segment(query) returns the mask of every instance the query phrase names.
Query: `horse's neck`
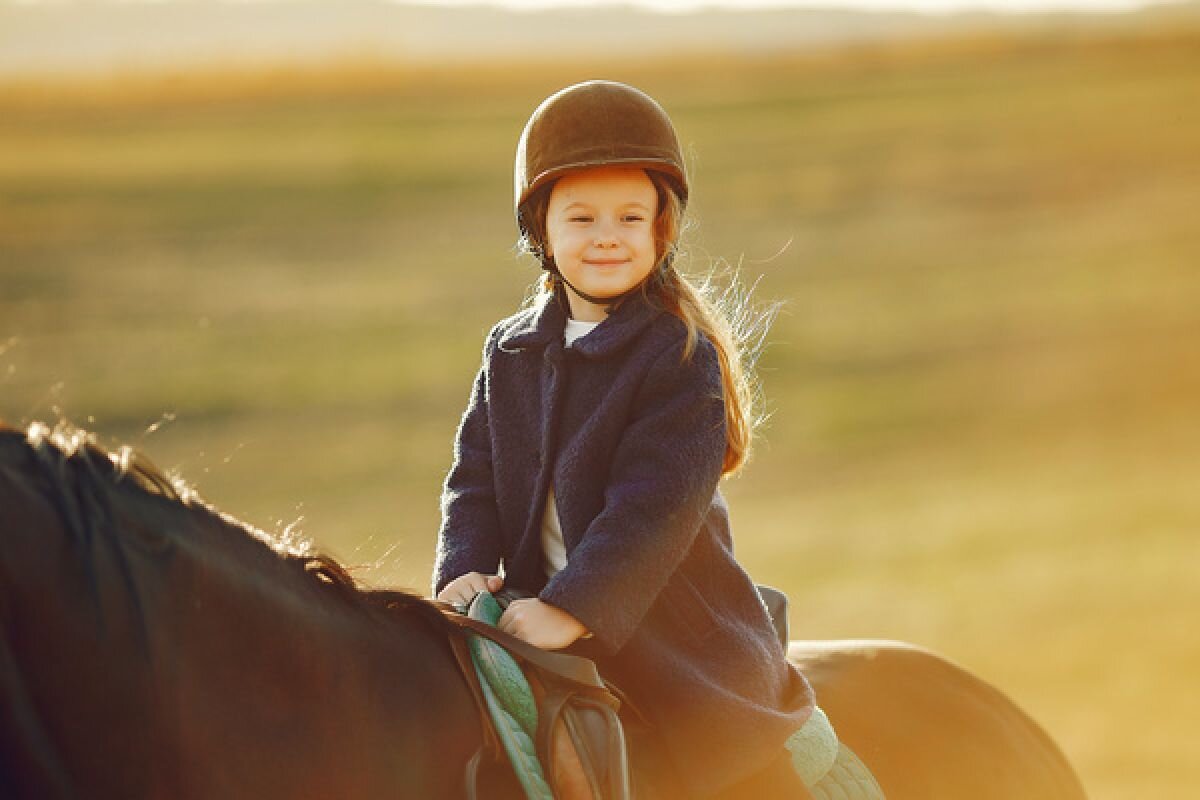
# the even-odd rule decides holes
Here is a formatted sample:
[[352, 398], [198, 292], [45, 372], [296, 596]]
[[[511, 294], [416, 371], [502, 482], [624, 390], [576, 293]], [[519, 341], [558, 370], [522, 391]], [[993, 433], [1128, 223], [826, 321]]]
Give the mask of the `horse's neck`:
[[[182, 623], [180, 646], [197, 665], [189, 670], [184, 707], [193, 727], [226, 744], [231, 725], [239, 728], [237, 737], [251, 752], [283, 731], [304, 732], [294, 744], [269, 745], [283, 762], [303, 758], [309, 776], [295, 786], [306, 794], [325, 781], [323, 796], [376, 796], [386, 787], [404, 787], [422, 796], [448, 796], [462, 779], [458, 772], [480, 741], [475, 710], [443, 632], [429, 624], [426, 609], [416, 607], [387, 610], [371, 605], [353, 591], [321, 581], [234, 530], [208, 530], [208, 535], [229, 546], [225, 559], [213, 561], [201, 538], [179, 544], [188, 555], [174, 571], [182, 583], [200, 590], [177, 595], [172, 607]], [[223, 709], [211, 705], [213, 692], [230, 699]]]
[[[398, 754], [401, 742], [455, 763], [454, 753], [471, 751], [481, 741], [478, 712], [456, 662], [440, 612], [410, 596], [394, 592], [395, 603], [380, 602], [388, 593], [373, 592], [374, 603], [357, 590], [325, 581], [272, 550], [260, 534], [232, 519], [202, 508], [181, 510], [186, 517], [175, 524], [161, 516], [174, 514], [171, 501], [150, 497], [150, 522], [136, 522], [137, 512], [121, 525], [123, 536], [151, 543], [147, 557], [164, 563], [149, 572], [161, 599], [156, 603], [172, 610], [179, 649], [220, 675], [228, 664], [238, 664], [228, 677], [237, 685], [283, 681], [285, 686], [259, 699], [266, 714], [296, 715], [306, 702], [337, 709], [364, 731], [374, 726], [393, 740], [387, 749]], [[154, 530], [169, 530], [174, 541], [165, 547], [176, 555], [164, 560], [162, 543], [154, 542]], [[273, 695], [281, 708], [265, 708]]]
[[[13, 744], [0, 764], [35, 796], [51, 762], [54, 780], [92, 796], [192, 796], [327, 797], [456, 796], [464, 763], [480, 742], [476, 712], [447, 645], [416, 609], [384, 613], [339, 587], [329, 586], [216, 515], [128, 487], [58, 484], [6, 461], [0, 470], [0, 603], [6, 617], [6, 673], [18, 683], [6, 697], [29, 712], [17, 725], [0, 719], [0, 735]], [[67, 519], [62, 510], [91, 490], [82, 518]]]

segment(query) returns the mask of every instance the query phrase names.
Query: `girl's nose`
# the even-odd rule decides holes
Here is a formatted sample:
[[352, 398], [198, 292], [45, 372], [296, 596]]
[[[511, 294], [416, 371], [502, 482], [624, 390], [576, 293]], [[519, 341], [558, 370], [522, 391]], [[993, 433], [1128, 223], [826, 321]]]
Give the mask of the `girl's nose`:
[[594, 245], [597, 247], [613, 247], [617, 246], [618, 242], [616, 235], [610, 229], [606, 228], [597, 231], [594, 238]]

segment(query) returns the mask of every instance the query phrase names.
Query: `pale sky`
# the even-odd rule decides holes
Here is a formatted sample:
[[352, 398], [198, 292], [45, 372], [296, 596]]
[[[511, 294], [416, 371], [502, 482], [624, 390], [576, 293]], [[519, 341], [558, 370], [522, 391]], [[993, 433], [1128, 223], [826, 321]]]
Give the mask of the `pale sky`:
[[932, 13], [944, 13], [963, 10], [982, 10], [1016, 12], [1043, 11], [1125, 11], [1155, 4], [1154, 0], [419, 0], [422, 4], [454, 6], [487, 4], [516, 9], [530, 9], [580, 7], [610, 5], [632, 5], [662, 11], [683, 12], [705, 7], [740, 8], [826, 7], [871, 10], [908, 10]]
[[[791, 7], [856, 9], [865, 10], [910, 10], [936, 14], [967, 10], [980, 10], [1015, 13], [1045, 11], [1128, 11], [1152, 5], [1170, 4], [1182, 0], [390, 0], [398, 4], [454, 6], [471, 6], [488, 5], [520, 10], [605, 6], [632, 6], [664, 12], [686, 12], [704, 8], [745, 9], [787, 8]], [[6, 0], [15, 5], [71, 5], [82, 0]], [[176, 0], [107, 0], [112, 3], [149, 4], [169, 4]], [[222, 2], [287, 4], [288, 0], [224, 0]]]

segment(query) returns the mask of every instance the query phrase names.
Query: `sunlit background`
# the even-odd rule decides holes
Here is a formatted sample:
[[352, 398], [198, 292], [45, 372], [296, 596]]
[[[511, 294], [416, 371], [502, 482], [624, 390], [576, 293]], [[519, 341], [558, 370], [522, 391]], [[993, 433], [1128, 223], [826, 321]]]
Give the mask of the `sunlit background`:
[[736, 267], [764, 301], [784, 301], [759, 367], [771, 416], [749, 469], [727, 483], [740, 559], [755, 577], [789, 592], [796, 638], [894, 637], [933, 647], [1000, 686], [1042, 722], [1068, 753], [1096, 800], [1193, 797], [1200, 774], [1200, 636], [1200, 224], [1200, 5], [1061, 2], [981, 3], [824, 2], [820, 11], [764, 0], [765, 11], [695, 10], [699, 3], [646, 2], [671, 14], [614, 7], [522, 11], [496, 6], [291, 2], [263, 3], [0, 3], [0, 415], [13, 425], [62, 416], [96, 431], [104, 444], [133, 443], [221, 507], [268, 530], [298, 528], [372, 584], [427, 589], [440, 485], [485, 330], [519, 305], [538, 269], [515, 255], [510, 191], [513, 149], [524, 118], [548, 92], [591, 76], [632, 82], [658, 98], [672, 114], [688, 151], [695, 190], [688, 264], [696, 274]]

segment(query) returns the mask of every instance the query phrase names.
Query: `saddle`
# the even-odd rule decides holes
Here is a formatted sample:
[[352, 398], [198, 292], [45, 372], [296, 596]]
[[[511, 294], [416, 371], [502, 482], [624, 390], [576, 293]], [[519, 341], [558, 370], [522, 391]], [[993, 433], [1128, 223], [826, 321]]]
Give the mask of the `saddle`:
[[[434, 601], [445, 617], [465, 634], [449, 637], [459, 665], [481, 711], [484, 744], [467, 765], [465, 780], [469, 800], [484, 796], [479, 793], [479, 777], [486, 756], [488, 765], [509, 764], [528, 800], [633, 800], [624, 731], [617, 713], [624, 703], [634, 715], [641, 716], [618, 690], [600, 677], [592, 661], [565, 653], [544, 651], [493, 627], [510, 601], [530, 595], [507, 588], [496, 595], [481, 591], [466, 610]], [[823, 790], [821, 797], [839, 797], [850, 784], [834, 775], [849, 753], [839, 742], [825, 715], [818, 708], [806, 724], [786, 742], [795, 769], [810, 788]], [[767, 585], [757, 587], [784, 651], [788, 643], [787, 597]]]
[[600, 677], [592, 661], [577, 656], [542, 650], [494, 628], [508, 602], [524, 595], [507, 589], [495, 596], [485, 591], [475, 597], [465, 615], [450, 606], [439, 604], [448, 620], [464, 631], [465, 636], [450, 636], [461, 669], [476, 698], [483, 719], [484, 745], [468, 764], [466, 772], [467, 796], [479, 797], [479, 774], [485, 755], [491, 764], [508, 762], [528, 799], [538, 800], [630, 800], [632, 795], [624, 732], [617, 713], [625, 698]]

